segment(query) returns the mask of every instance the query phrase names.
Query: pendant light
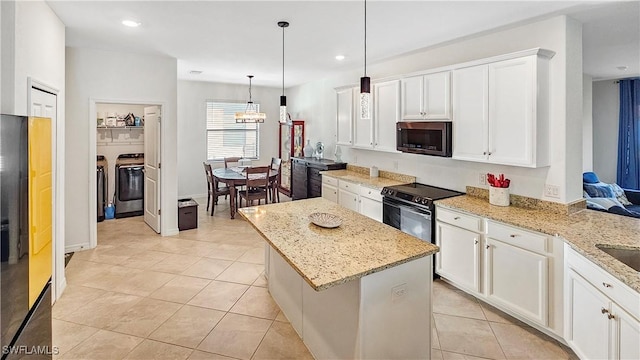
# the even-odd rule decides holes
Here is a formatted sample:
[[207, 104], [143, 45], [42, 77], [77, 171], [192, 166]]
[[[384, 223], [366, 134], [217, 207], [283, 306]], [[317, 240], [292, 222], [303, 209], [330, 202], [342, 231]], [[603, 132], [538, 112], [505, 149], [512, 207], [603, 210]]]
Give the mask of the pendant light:
[[282, 90], [282, 94], [280, 97], [280, 110], [279, 123], [284, 124], [290, 125], [292, 124], [287, 112], [286, 104], [285, 87], [285, 28], [289, 26], [289, 22], [284, 21], [280, 21], [276, 24], [282, 28]]
[[366, 22], [367, 17], [366, 12], [366, 0], [364, 0], [364, 76], [360, 78], [360, 119], [371, 119], [370, 110], [370, 77], [367, 76], [366, 71], [366, 33], [367, 29]]
[[235, 119], [236, 123], [263, 123], [266, 118], [266, 114], [257, 111], [257, 106], [253, 103], [252, 98], [252, 87], [251, 82], [254, 75], [246, 75], [249, 79], [249, 100], [247, 103], [246, 111], [242, 112], [235, 112]]

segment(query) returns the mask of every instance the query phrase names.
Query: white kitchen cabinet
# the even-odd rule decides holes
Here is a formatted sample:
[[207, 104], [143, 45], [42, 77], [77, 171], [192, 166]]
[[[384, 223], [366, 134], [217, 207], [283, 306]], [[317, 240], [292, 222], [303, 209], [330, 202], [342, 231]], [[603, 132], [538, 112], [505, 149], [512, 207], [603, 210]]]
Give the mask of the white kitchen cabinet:
[[361, 185], [359, 187], [359, 211], [361, 214], [373, 219], [379, 222], [382, 222], [383, 207], [382, 202], [382, 196], [379, 190], [374, 189]]
[[485, 280], [486, 288], [485, 293], [488, 298], [503, 305], [544, 326], [548, 323], [547, 305], [548, 299], [547, 295], [548, 287], [548, 262], [547, 257], [492, 238], [487, 238], [485, 248]]
[[437, 73], [407, 77], [401, 80], [402, 120], [451, 120], [451, 71], [445, 71]]
[[328, 200], [333, 202], [338, 203], [338, 192], [337, 188], [338, 184], [338, 180], [334, 178], [330, 177], [326, 175], [322, 175], [322, 187], [321, 194], [322, 192], [322, 197]]
[[529, 167], [541, 167], [549, 165], [549, 116], [548, 112], [549, 82], [548, 61], [554, 53], [546, 50], [537, 49], [531, 55], [453, 70], [453, 120], [455, 124], [453, 132], [453, 159], [476, 161], [507, 165]]
[[337, 98], [336, 134], [336, 144], [338, 145], [353, 146], [353, 131], [354, 109], [356, 88], [352, 87], [336, 90]]
[[396, 151], [396, 129], [395, 125], [399, 120], [400, 108], [400, 80], [389, 80], [391, 81], [378, 82], [372, 84], [373, 94], [373, 115], [371, 119], [362, 119], [357, 116], [354, 119], [354, 147], [394, 152]]
[[373, 84], [374, 96], [374, 120], [375, 124], [374, 139], [373, 145], [376, 150], [396, 152], [396, 124], [400, 119], [400, 80], [392, 80]]
[[357, 184], [341, 180], [340, 180], [338, 184], [338, 204], [354, 211], [359, 212], [359, 197], [358, 193], [359, 189], [359, 185]]
[[591, 359], [640, 359], [640, 349], [640, 295], [566, 245], [566, 250], [565, 311], [565, 340], [580, 358]]
[[436, 223], [436, 245], [441, 249], [436, 255], [436, 273], [460, 286], [473, 292], [480, 292], [480, 248], [481, 234], [448, 224], [438, 220]]

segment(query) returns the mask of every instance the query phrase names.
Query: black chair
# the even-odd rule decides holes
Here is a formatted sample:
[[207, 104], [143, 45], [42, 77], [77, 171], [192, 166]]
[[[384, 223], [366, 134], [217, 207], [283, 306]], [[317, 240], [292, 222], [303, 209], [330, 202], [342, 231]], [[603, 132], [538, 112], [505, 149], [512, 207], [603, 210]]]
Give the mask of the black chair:
[[[220, 182], [216, 181], [213, 175], [211, 165], [205, 162], [203, 162], [204, 167], [207, 180], [208, 189], [207, 208], [206, 208], [208, 212], [210, 204], [211, 206], [211, 216], [214, 212], [214, 207], [218, 202], [218, 197], [224, 195], [226, 199], [230, 193], [230, 189], [226, 186], [220, 186]], [[210, 203], [213, 198], [213, 204]]]
[[279, 190], [278, 190], [280, 182], [282, 160], [279, 158], [272, 158], [270, 168], [273, 171], [277, 171], [278, 175], [271, 180], [269, 185], [270, 191], [270, 200], [272, 203], [276, 202], [280, 202], [279, 194]]
[[244, 171], [246, 175], [246, 184], [245, 189], [239, 192], [240, 198], [239, 207], [241, 207], [242, 199], [245, 199], [246, 205], [253, 205], [254, 200], [258, 200], [258, 205], [260, 205], [260, 200], [265, 199], [265, 204], [268, 203], [268, 196], [270, 188], [269, 185], [269, 178], [270, 166], [263, 166], [261, 167], [247, 167]]

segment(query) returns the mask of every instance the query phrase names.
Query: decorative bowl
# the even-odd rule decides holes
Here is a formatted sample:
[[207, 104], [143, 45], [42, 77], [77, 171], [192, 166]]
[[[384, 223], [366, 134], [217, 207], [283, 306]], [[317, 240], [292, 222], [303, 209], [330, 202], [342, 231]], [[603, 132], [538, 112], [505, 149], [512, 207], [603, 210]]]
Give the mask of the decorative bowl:
[[316, 225], [321, 227], [328, 228], [336, 228], [342, 224], [342, 219], [335, 215], [328, 213], [312, 213], [308, 217], [311, 222]]

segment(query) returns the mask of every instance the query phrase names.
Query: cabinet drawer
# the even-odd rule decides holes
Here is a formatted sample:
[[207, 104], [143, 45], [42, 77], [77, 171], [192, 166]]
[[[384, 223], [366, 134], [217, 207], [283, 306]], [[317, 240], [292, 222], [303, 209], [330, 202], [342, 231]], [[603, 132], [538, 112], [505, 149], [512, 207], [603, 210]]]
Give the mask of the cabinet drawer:
[[322, 176], [322, 183], [333, 186], [338, 186], [338, 180], [335, 178], [328, 176], [326, 174]]
[[354, 183], [349, 182], [344, 180], [340, 180], [338, 185], [339, 189], [341, 189], [354, 193], [358, 194], [358, 189], [359, 185]]
[[320, 173], [321, 170], [316, 168], [310, 167], [308, 167], [308, 177], [311, 179], [316, 179], [320, 181], [322, 177], [322, 176]]
[[597, 265], [587, 259], [565, 244], [565, 248], [567, 263], [568, 267], [573, 269], [596, 288], [622, 307], [636, 318], [640, 320], [640, 294], [639, 294], [608, 273]]
[[436, 207], [436, 216], [437, 220], [451, 224], [471, 231], [478, 232], [482, 231], [482, 219], [474, 216], [447, 209], [440, 207]]
[[496, 239], [515, 246], [539, 253], [545, 254], [548, 252], [547, 247], [548, 237], [542, 234], [533, 233], [522, 229], [491, 221], [487, 221], [487, 236], [490, 238]]
[[375, 201], [382, 202], [382, 199], [381, 190], [375, 189], [360, 185], [359, 188], [359, 195], [362, 197], [368, 198]]

